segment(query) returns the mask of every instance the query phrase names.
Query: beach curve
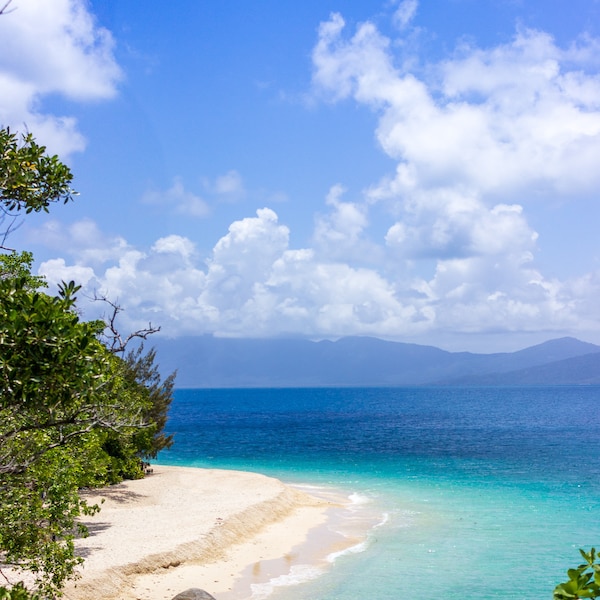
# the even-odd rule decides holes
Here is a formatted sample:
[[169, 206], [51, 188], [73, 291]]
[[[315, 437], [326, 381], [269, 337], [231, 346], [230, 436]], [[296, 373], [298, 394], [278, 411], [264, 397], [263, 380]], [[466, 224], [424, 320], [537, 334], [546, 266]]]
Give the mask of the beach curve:
[[147, 477], [87, 493], [89, 504], [102, 503], [98, 514], [85, 520], [91, 536], [76, 541], [77, 550], [85, 559], [80, 578], [66, 587], [64, 597], [68, 600], [82, 600], [92, 598], [99, 600], [168, 600], [188, 587], [199, 587], [220, 598], [227, 596], [249, 566], [260, 561], [288, 557], [293, 548], [305, 541], [309, 532], [327, 521], [327, 510], [335, 506], [335, 501], [317, 497], [261, 474], [236, 471], [159, 466]]

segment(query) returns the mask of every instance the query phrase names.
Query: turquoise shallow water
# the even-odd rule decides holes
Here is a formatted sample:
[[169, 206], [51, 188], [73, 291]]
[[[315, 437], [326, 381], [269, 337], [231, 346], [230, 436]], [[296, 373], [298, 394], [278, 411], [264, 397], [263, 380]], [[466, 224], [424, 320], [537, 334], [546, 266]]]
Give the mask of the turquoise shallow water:
[[[271, 600], [390, 599], [394, 598], [495, 599], [548, 599], [568, 567], [579, 563], [578, 547], [600, 546], [600, 387], [537, 387], [531, 388], [356, 388], [233, 390], [177, 390], [167, 427], [176, 434], [174, 447], [158, 458], [165, 464], [254, 470], [292, 482], [336, 487], [369, 501], [369, 509], [387, 517], [384, 525], [371, 530], [367, 545], [361, 552], [342, 554], [325, 574], [311, 581], [274, 588]], [[299, 568], [288, 584], [302, 581], [307, 573]]]

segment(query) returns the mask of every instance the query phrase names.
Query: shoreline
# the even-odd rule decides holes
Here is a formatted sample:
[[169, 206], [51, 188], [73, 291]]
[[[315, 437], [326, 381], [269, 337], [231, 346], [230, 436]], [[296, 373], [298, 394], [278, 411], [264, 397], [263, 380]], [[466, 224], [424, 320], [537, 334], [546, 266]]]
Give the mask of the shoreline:
[[84, 520], [90, 531], [89, 537], [76, 540], [76, 549], [85, 559], [80, 578], [66, 585], [65, 600], [82, 600], [93, 597], [98, 600], [170, 600], [177, 594], [192, 587], [204, 589], [218, 600], [249, 599], [257, 585], [265, 592], [273, 578], [286, 576], [300, 563], [326, 561], [329, 555], [356, 545], [361, 539], [332, 531], [327, 525], [336, 511], [349, 505], [349, 499], [325, 491], [317, 497], [312, 487], [309, 492], [257, 473], [160, 465], [145, 478], [85, 493], [89, 504], [101, 503], [101, 512]]

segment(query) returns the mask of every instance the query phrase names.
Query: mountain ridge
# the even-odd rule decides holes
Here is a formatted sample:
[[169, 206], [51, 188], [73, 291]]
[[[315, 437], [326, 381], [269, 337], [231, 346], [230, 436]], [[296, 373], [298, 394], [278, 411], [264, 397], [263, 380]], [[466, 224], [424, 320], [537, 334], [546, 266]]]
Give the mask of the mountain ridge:
[[177, 386], [190, 388], [257, 387], [393, 386], [412, 385], [479, 385], [600, 384], [600, 347], [571, 337], [556, 338], [515, 352], [480, 354], [465, 352], [451, 352], [432, 346], [383, 340], [378, 338], [354, 336], [316, 342], [302, 339], [254, 339], [199, 336], [173, 339], [157, 338], [155, 345], [161, 370], [165, 375], [178, 369]]

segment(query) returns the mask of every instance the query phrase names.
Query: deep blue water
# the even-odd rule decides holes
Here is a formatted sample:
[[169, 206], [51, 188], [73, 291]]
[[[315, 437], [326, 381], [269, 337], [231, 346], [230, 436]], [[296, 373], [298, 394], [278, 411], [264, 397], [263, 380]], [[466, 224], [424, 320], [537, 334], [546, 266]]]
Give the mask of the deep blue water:
[[306, 600], [416, 598], [540, 599], [551, 598], [554, 585], [564, 578], [565, 569], [579, 563], [578, 547], [600, 546], [600, 387], [480, 388], [363, 388], [176, 390], [167, 429], [175, 434], [174, 448], [161, 454], [160, 463], [251, 470], [273, 475], [287, 481], [333, 486], [369, 498], [374, 508], [390, 516], [387, 524], [373, 532], [367, 551], [342, 557], [327, 574], [313, 582], [277, 590], [272, 600]]

